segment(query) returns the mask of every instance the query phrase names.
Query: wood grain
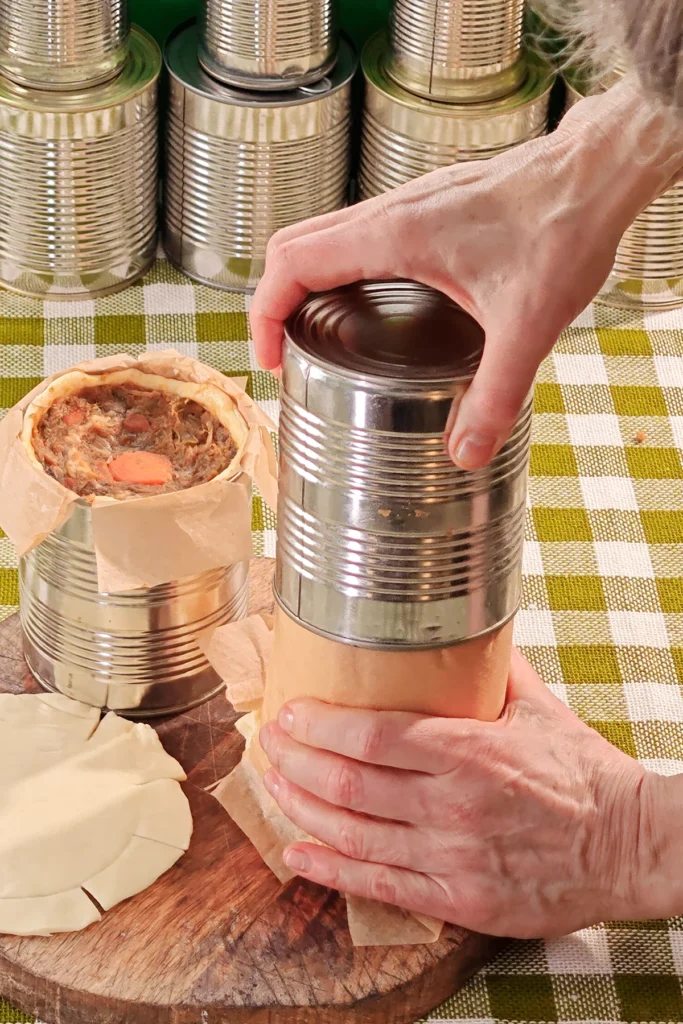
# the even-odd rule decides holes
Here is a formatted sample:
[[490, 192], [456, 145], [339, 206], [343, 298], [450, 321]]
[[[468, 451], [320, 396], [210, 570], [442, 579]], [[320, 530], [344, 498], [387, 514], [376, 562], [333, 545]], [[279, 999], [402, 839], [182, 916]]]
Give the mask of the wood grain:
[[[237, 763], [244, 742], [233, 727], [235, 714], [225, 698], [217, 697], [205, 706], [154, 724], [168, 750], [180, 760], [189, 776], [185, 788], [192, 807], [195, 829], [189, 852], [150, 889], [109, 911], [101, 922], [81, 933], [47, 938], [0, 937], [0, 994], [17, 1006], [51, 1024], [375, 1024], [410, 1024], [458, 989], [498, 949], [498, 941], [449, 927], [437, 944], [414, 947], [353, 948], [348, 934], [344, 903], [338, 894], [299, 880], [282, 888], [216, 800], [204, 791]], [[0, 691], [17, 693], [37, 690], [23, 662], [18, 616], [0, 623]], [[272, 562], [258, 558], [252, 568], [252, 611], [267, 610], [272, 606]]]

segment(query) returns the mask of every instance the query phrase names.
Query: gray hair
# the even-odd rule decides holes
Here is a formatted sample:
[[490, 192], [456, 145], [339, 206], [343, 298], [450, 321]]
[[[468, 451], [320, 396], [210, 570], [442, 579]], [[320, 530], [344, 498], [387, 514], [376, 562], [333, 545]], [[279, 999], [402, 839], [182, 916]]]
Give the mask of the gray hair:
[[643, 88], [667, 107], [683, 108], [683, 0], [538, 0], [534, 5], [552, 26], [565, 38], [575, 41], [575, 58], [592, 66], [599, 76], [617, 63], [630, 67], [639, 77]]

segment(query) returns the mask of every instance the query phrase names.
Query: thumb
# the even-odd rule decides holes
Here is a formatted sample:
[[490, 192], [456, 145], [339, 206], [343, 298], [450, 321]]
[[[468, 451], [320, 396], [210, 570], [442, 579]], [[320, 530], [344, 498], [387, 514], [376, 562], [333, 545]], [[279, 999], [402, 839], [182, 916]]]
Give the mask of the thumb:
[[[455, 414], [448, 441], [449, 452], [456, 465], [465, 470], [476, 470], [486, 466], [510, 437], [522, 407], [532, 386], [538, 366], [552, 346], [552, 340], [539, 345], [539, 337], [526, 327], [518, 333], [503, 326], [488, 330], [481, 362], [475, 377], [462, 398]], [[529, 344], [529, 337], [535, 338], [533, 344]]]

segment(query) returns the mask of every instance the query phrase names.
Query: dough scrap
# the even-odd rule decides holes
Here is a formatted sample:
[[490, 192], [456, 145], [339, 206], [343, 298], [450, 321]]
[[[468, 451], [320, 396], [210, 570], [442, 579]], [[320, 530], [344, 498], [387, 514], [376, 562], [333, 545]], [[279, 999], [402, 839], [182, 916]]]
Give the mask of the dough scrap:
[[189, 804], [179, 784], [186, 777], [179, 763], [166, 752], [151, 726], [129, 722], [111, 712], [99, 723], [99, 711], [59, 695], [0, 695], [0, 934], [40, 935], [79, 930], [101, 919], [100, 908], [107, 910], [148, 887], [180, 858], [189, 845], [193, 827]]

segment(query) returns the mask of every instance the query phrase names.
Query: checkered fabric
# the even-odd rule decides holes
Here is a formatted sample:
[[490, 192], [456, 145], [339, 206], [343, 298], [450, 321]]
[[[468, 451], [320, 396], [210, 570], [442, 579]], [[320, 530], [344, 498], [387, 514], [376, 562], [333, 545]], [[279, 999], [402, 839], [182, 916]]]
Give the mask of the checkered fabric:
[[[604, 736], [652, 770], [671, 775], [683, 769], [683, 312], [635, 314], [592, 307], [567, 331], [541, 369], [537, 384], [524, 569], [524, 601], [516, 623], [516, 640], [555, 693]], [[646, 1024], [683, 1022], [683, 922], [606, 925], [551, 942], [514, 943], [457, 995], [428, 1018], [460, 1024], [642, 1022]], [[143, 283], [116, 297], [82, 303], [45, 305], [9, 296], [0, 298], [0, 407], [8, 407], [46, 374], [90, 356], [172, 345], [232, 374], [249, 374], [249, 391], [275, 419], [277, 394], [272, 378], [258, 370], [249, 347], [244, 299], [193, 285], [160, 261]], [[0, 603], [8, 613], [17, 602], [16, 561], [7, 539], [0, 539]], [[274, 554], [274, 522], [257, 497], [253, 516], [257, 551]], [[0, 1002], [0, 1023], [28, 1020]]]

